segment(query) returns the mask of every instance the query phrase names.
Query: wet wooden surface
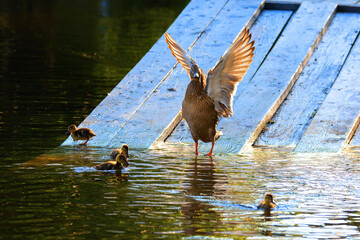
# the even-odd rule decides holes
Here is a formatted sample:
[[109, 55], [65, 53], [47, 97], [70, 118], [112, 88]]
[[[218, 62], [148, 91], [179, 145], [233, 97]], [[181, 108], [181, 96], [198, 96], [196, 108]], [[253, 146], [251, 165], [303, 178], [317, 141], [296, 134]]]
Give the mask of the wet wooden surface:
[[[270, 52], [247, 88], [239, 97], [238, 101], [234, 105], [234, 116], [219, 123], [219, 128], [223, 130], [224, 134], [217, 142], [215, 146], [215, 151], [221, 151], [237, 153], [250, 150], [251, 146], [257, 138], [266, 124], [271, 118], [283, 100], [287, 95], [307, 61], [316, 46], [327, 26], [331, 22], [331, 18], [335, 12], [336, 4], [316, 4], [308, 2], [304, 2], [295, 13], [278, 40]], [[228, 142], [232, 143], [230, 149]]]
[[[360, 144], [360, 133], [357, 129], [360, 119], [359, 101], [360, 89], [352, 86], [359, 81], [353, 76], [359, 76], [359, 44], [360, 8], [346, 5], [342, 2], [340, 7], [333, 1], [321, 1], [314, 3], [306, 1], [270, 1], [232, 0], [214, 1], [192, 0], [168, 30], [170, 34], [184, 49], [188, 49], [190, 54], [205, 72], [214, 66], [243, 28], [249, 27], [255, 41], [255, 56], [248, 72], [238, 88], [234, 101], [234, 117], [220, 120], [218, 128], [225, 134], [215, 143], [214, 153], [240, 153], [250, 151], [254, 145], [272, 147], [282, 146], [300, 152], [326, 151], [335, 152]], [[187, 124], [181, 120], [181, 104], [189, 79], [186, 73], [171, 54], [163, 35], [144, 57], [90, 115], [84, 121], [80, 126], [91, 127], [98, 135], [88, 145], [113, 148], [127, 142], [133, 148], [148, 148], [165, 142], [171, 144], [181, 142], [193, 144]], [[200, 151], [207, 152], [210, 148], [210, 144], [201, 143]], [[62, 145], [74, 145], [70, 138]]]
[[312, 120], [325, 99], [335, 81], [358, 34], [357, 30], [359, 29], [360, 21], [358, 14], [350, 13], [337, 13], [322, 40], [302, 73], [289, 94], [267, 126], [268, 130], [261, 134], [255, 145], [286, 146], [290, 146], [295, 147], [298, 143]]
[[359, 123], [360, 107], [360, 86], [359, 82], [360, 70], [360, 41], [356, 41], [340, 74], [330, 91], [327, 97], [304, 134], [294, 151], [301, 152], [338, 152], [344, 145], [348, 144], [349, 136], [355, 132]]

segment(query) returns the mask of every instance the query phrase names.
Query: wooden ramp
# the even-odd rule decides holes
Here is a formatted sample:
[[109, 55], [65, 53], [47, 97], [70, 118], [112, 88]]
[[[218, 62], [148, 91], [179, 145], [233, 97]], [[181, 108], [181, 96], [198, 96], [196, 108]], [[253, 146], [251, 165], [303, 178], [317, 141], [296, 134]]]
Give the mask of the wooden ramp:
[[[298, 152], [336, 152], [360, 145], [360, 130], [357, 131], [360, 119], [360, 42], [359, 38], [360, 22], [360, 7], [355, 5], [339, 5], [334, 2], [326, 2], [315, 3], [304, 1], [300, 3], [289, 3], [252, 0], [244, 1], [236, 0], [216, 1], [192, 0], [168, 30], [171, 36], [188, 51], [195, 60], [205, 71], [214, 66], [244, 27], [250, 28], [256, 47], [253, 63], [242, 82], [238, 86], [237, 94], [234, 99], [234, 117], [220, 120], [218, 128], [225, 134], [215, 143], [214, 153], [238, 153], [250, 151], [255, 146], [281, 148]], [[113, 148], [127, 142], [132, 148], [147, 148], [165, 143], [193, 142], [187, 125], [181, 116], [181, 103], [189, 80], [187, 75], [171, 54], [163, 35], [145, 56], [80, 125], [92, 128], [97, 135], [88, 145]], [[201, 144], [200, 151], [208, 151], [211, 144]], [[72, 141], [69, 137], [62, 145], [73, 145]]]

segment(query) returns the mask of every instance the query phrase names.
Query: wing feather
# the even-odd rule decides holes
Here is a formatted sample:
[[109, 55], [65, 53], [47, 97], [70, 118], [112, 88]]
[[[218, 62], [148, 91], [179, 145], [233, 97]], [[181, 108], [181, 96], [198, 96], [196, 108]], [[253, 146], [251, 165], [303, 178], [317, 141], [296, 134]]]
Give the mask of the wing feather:
[[209, 70], [207, 80], [207, 89], [208, 95], [215, 101], [215, 108], [218, 113], [218, 116], [225, 117], [230, 117], [233, 113], [232, 104], [236, 89], [237, 84], [242, 80], [251, 64], [255, 49], [254, 45], [254, 41], [250, 42], [251, 38], [251, 34], [249, 34], [249, 30], [244, 30], [235, 40], [226, 53], [220, 59], [214, 68]]
[[192, 78], [191, 73], [192, 72], [196, 71], [196, 72], [200, 73], [199, 67], [198, 67], [196, 63], [186, 52], [168, 33], [165, 33], [165, 39], [173, 55], [186, 71], [190, 78]]

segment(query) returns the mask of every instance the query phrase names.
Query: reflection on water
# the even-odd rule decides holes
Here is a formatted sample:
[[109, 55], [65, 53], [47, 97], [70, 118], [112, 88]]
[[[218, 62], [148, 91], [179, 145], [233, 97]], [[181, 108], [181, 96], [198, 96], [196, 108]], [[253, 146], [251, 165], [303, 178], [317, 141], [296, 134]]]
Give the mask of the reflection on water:
[[[2, 173], [1, 188], [1, 212], [0, 229], [1, 235], [16, 238], [22, 236], [31, 236], [35, 238], [57, 236], [65, 236], [69, 238], [103, 238], [107, 237], [160, 238], [205, 236], [220, 237], [253, 237], [260, 240], [263, 236], [272, 236], [276, 238], [303, 238], [322, 239], [354, 237], [360, 238], [360, 219], [359, 156], [323, 155], [305, 155], [274, 153], [259, 151], [252, 154], [239, 156], [229, 155], [215, 156], [211, 158], [204, 156], [194, 157], [186, 146], [179, 145], [173, 150], [138, 150], [130, 149], [130, 167], [120, 172], [110, 171], [95, 171], [92, 166], [108, 160], [110, 149], [85, 147], [79, 148], [58, 148], [23, 164], [17, 164]], [[265, 192], [273, 192], [278, 206], [269, 216], [255, 207], [263, 198]]]

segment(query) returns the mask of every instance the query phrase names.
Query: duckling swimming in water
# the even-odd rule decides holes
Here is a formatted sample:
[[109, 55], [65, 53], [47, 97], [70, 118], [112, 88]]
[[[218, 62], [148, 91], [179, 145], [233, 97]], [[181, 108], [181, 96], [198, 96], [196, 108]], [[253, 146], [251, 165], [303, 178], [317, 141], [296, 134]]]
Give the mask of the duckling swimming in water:
[[114, 160], [115, 160], [117, 155], [121, 154], [125, 155], [128, 159], [129, 157], [128, 153], [129, 151], [129, 146], [126, 144], [124, 144], [120, 147], [122, 148], [117, 148], [113, 150], [112, 151], [110, 155], [110, 158]]
[[236, 86], [242, 80], [251, 64], [255, 49], [254, 45], [254, 41], [250, 42], [251, 36], [248, 30], [244, 30], [235, 40], [226, 53], [220, 59], [214, 67], [208, 71], [207, 76], [203, 71], [181, 46], [166, 32], [165, 38], [172, 53], [176, 59], [186, 71], [189, 76], [191, 81], [188, 85], [182, 105], [182, 114], [189, 126], [191, 134], [195, 143], [195, 155], [198, 155], [198, 141], [211, 142], [212, 146], [210, 152], [206, 155], [211, 156], [215, 141], [222, 135], [222, 131], [217, 131], [216, 127], [219, 121], [219, 117], [228, 117], [233, 115], [233, 98], [236, 92]]
[[65, 133], [68, 134], [70, 133], [71, 136], [74, 141], [83, 140], [87, 140], [83, 143], [82, 143], [78, 145], [86, 145], [89, 139], [92, 139], [92, 137], [96, 136], [94, 132], [91, 129], [87, 128], [77, 128], [76, 125], [73, 124], [68, 127], [68, 131]]
[[115, 159], [115, 161], [110, 161], [94, 166], [95, 169], [100, 170], [121, 170], [119, 169], [125, 168], [129, 166], [129, 164], [125, 155], [123, 154], [118, 154]]
[[268, 212], [272, 209], [276, 208], [276, 204], [273, 199], [274, 199], [273, 195], [270, 193], [266, 193], [265, 196], [264, 200], [256, 207], [259, 209], [263, 209], [264, 211], [268, 211]]

